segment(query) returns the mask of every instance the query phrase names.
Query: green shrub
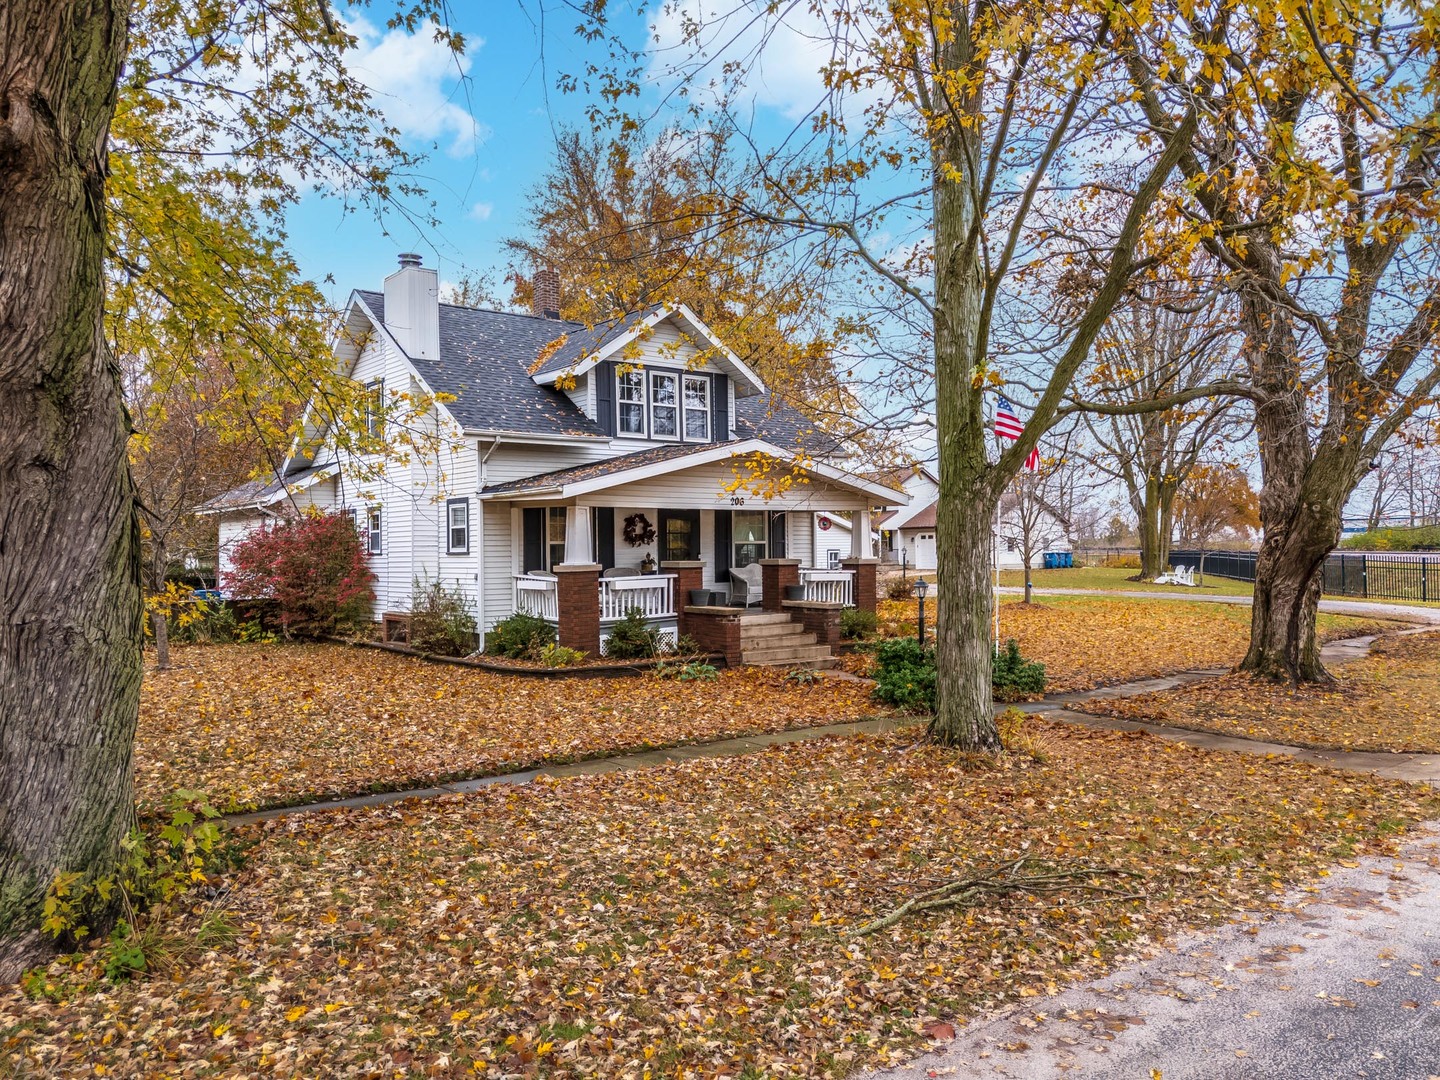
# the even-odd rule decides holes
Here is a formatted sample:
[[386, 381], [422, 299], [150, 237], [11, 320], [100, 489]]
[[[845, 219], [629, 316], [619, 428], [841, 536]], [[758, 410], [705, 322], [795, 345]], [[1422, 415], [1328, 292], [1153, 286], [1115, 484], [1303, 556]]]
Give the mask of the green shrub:
[[[901, 709], [933, 712], [936, 692], [935, 653], [922, 647], [913, 637], [884, 640], [876, 650], [875, 684], [874, 695], [878, 700]], [[1017, 701], [1043, 693], [1045, 682], [1044, 666], [1038, 662], [1026, 661], [1021, 655], [1016, 641], [1011, 638], [994, 661], [992, 680], [994, 697], [1000, 701]]]
[[657, 666], [655, 673], [658, 678], [670, 678], [682, 681], [712, 681], [718, 678], [718, 670], [711, 664], [698, 660], [692, 660], [679, 665], [671, 665], [663, 663]]
[[886, 586], [886, 595], [889, 600], [907, 600], [913, 598], [914, 592], [914, 579], [902, 577], [894, 577], [889, 580]]
[[587, 654], [583, 651], [552, 643], [544, 646], [540, 651], [539, 660], [548, 667], [553, 668], [572, 666], [583, 661]]
[[995, 698], [1000, 701], [1017, 701], [1043, 693], [1046, 681], [1043, 663], [1025, 660], [1021, 655], [1017, 641], [1011, 638], [994, 660], [992, 682]]
[[524, 613], [516, 613], [501, 621], [486, 635], [486, 651], [499, 656], [514, 659], [538, 659], [545, 646], [556, 643], [557, 637], [557, 628], [542, 618]]
[[801, 686], [808, 686], [820, 682], [822, 677], [818, 671], [804, 668], [796, 668], [786, 673], [786, 681]]
[[936, 671], [933, 653], [923, 648], [916, 639], [908, 637], [887, 640], [881, 643], [876, 651], [875, 686], [873, 693], [878, 700], [901, 709], [920, 711], [933, 711], [935, 697]]
[[275, 634], [266, 630], [259, 621], [254, 619], [238, 624], [235, 635], [235, 641], [242, 643], [272, 644], [278, 640]]
[[409, 631], [409, 644], [420, 652], [444, 656], [464, 656], [474, 651], [476, 640], [476, 621], [464, 596], [458, 589], [447, 589], [439, 582], [424, 582], [417, 578], [413, 584]]
[[874, 633], [878, 627], [878, 618], [876, 612], [855, 608], [846, 608], [841, 611], [840, 620], [840, 630], [843, 637], [849, 639], [858, 639]]
[[604, 647], [604, 654], [609, 658], [619, 660], [652, 658], [661, 651], [660, 630], [647, 624], [640, 608], [630, 608], [622, 619], [613, 624]]
[[1419, 551], [1440, 549], [1440, 525], [1416, 527], [1385, 527], [1346, 537], [1339, 545], [1343, 548], [1353, 550], [1382, 551]]

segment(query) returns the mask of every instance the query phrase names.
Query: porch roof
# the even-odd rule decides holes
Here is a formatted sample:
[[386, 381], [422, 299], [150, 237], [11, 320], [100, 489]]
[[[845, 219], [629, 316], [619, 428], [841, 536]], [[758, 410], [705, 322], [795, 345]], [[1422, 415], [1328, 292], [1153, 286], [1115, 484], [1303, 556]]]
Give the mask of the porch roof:
[[[785, 449], [760, 439], [754, 438], [717, 443], [652, 447], [637, 452], [517, 480], [487, 486], [480, 492], [480, 499], [519, 499], [549, 497], [562, 500], [642, 480], [671, 474], [734, 457], [759, 453], [784, 461], [795, 461], [795, 456]], [[904, 506], [910, 499], [905, 493], [817, 461], [810, 461], [804, 465], [804, 471], [837, 486], [865, 495], [881, 506]]]

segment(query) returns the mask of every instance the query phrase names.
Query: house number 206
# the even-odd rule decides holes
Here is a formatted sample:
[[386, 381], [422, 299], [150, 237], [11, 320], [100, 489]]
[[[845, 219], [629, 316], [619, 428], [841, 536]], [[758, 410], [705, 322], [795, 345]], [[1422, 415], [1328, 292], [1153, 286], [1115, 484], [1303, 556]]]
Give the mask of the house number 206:
[[740, 496], [731, 496], [730, 501], [731, 505], [740, 506], [745, 505], [745, 498]]

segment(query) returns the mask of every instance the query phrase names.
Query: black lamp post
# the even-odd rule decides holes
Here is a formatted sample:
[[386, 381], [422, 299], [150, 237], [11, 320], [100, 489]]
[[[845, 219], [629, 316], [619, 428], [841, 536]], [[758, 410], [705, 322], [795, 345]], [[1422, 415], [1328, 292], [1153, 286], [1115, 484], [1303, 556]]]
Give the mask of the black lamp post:
[[914, 589], [918, 599], [918, 639], [922, 650], [925, 643], [925, 605], [929, 584], [923, 577], [918, 577], [915, 582]]

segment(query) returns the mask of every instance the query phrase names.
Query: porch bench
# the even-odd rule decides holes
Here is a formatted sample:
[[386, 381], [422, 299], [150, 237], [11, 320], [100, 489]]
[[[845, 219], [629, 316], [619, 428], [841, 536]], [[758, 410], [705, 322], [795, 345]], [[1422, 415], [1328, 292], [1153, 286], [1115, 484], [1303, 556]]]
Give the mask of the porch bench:
[[384, 612], [382, 616], [382, 641], [389, 642], [409, 642], [410, 617], [409, 613], [391, 612]]

